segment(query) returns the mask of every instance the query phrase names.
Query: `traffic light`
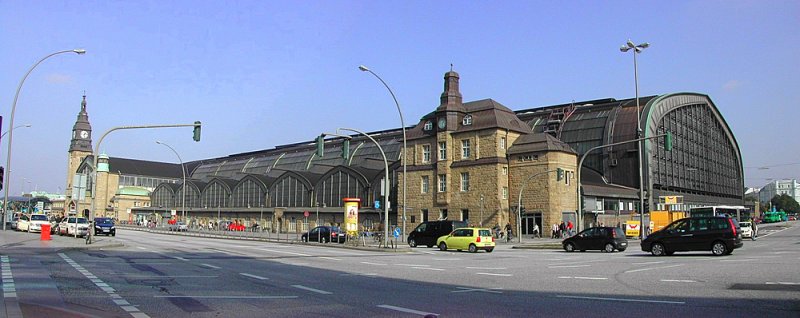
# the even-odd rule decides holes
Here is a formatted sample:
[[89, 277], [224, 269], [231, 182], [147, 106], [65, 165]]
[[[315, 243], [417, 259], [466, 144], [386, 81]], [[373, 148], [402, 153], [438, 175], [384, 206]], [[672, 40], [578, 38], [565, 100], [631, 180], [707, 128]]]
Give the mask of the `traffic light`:
[[1, 191], [3, 187], [4, 173], [4, 167], [0, 167], [0, 189]]
[[193, 139], [194, 141], [199, 142], [201, 137], [201, 123], [200, 121], [196, 121], [194, 122]]
[[672, 151], [673, 145], [673, 136], [670, 131], [667, 131], [666, 134], [664, 142], [664, 147], [666, 151]]
[[317, 148], [316, 151], [316, 155], [319, 157], [323, 157], [324, 153], [324, 134], [317, 136], [316, 143]]
[[349, 139], [345, 139], [343, 142], [342, 149], [342, 158], [346, 160], [349, 158], [350, 152], [350, 141]]
[[556, 173], [557, 171], [557, 181], [560, 181], [564, 179], [565, 174], [565, 170], [561, 168], [557, 168]]

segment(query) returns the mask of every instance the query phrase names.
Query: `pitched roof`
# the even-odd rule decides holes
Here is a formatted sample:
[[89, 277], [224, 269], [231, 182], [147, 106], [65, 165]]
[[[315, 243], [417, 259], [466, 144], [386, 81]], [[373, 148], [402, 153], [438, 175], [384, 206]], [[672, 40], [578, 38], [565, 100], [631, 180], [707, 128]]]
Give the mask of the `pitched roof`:
[[537, 152], [556, 151], [560, 151], [573, 154], [577, 154], [570, 146], [551, 135], [546, 133], [532, 133], [530, 134], [524, 135], [518, 138], [508, 150], [508, 154], [513, 154]]
[[[148, 161], [114, 157], [109, 157], [109, 171], [114, 172], [119, 172], [120, 174], [135, 175], [160, 177], [169, 178], [182, 178], [181, 165], [179, 164], [168, 163]], [[189, 171], [187, 171], [187, 179], [188, 175]]]

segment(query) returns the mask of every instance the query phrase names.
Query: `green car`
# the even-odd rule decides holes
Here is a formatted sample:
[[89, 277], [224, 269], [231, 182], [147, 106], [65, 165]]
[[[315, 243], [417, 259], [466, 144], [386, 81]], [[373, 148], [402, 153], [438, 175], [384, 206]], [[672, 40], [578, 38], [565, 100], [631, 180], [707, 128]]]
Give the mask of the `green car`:
[[445, 251], [449, 249], [455, 249], [459, 251], [463, 250], [467, 250], [472, 253], [476, 253], [479, 249], [491, 253], [496, 245], [490, 229], [486, 228], [459, 228], [447, 235], [439, 237], [437, 240], [437, 245], [441, 251]]

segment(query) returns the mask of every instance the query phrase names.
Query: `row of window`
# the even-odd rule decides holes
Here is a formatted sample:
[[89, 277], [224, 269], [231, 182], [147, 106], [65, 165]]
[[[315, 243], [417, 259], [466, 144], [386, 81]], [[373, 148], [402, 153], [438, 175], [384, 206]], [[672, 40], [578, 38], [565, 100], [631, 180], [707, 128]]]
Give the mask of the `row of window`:
[[[461, 159], [466, 159], [470, 158], [471, 154], [471, 139], [462, 139], [461, 142]], [[422, 163], [431, 163], [431, 145], [426, 144], [422, 146]], [[447, 159], [447, 146], [446, 142], [438, 142], [438, 160], [442, 161]], [[506, 138], [501, 136], [500, 143], [500, 149], [506, 149]]]
[[[461, 192], [466, 192], [470, 190], [470, 177], [468, 172], [463, 172], [459, 175], [461, 176], [460, 189]], [[437, 176], [438, 186], [438, 192], [440, 193], [447, 192], [447, 177], [444, 173]], [[421, 176], [421, 193], [425, 194], [430, 192], [430, 176]], [[503, 197], [505, 200], [508, 196], [508, 187], [503, 187]], [[504, 174], [507, 174], [507, 167], [503, 167]]]

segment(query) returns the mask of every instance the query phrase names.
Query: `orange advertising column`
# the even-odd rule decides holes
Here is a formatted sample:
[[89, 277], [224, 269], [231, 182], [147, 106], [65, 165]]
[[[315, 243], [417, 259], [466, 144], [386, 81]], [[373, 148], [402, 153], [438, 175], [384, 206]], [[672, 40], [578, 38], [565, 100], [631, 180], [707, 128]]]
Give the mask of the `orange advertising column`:
[[345, 229], [349, 237], [356, 237], [358, 234], [358, 212], [361, 200], [358, 198], [343, 198], [344, 203], [345, 223]]

